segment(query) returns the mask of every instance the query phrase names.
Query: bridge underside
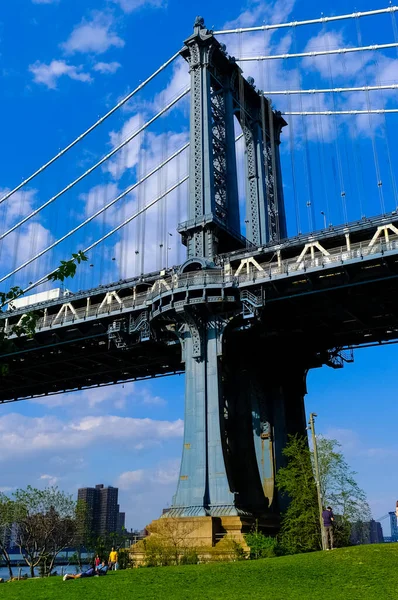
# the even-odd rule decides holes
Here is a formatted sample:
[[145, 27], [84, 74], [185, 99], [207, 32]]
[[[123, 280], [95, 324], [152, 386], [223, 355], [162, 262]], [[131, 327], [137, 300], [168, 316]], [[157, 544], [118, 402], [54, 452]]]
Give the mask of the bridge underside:
[[[304, 258], [302, 240], [297, 247], [287, 245], [287, 259], [275, 260], [274, 248], [260, 248], [242, 255], [231, 254], [219, 265], [208, 265], [205, 261], [189, 262], [177, 269], [115, 284], [103, 290], [80, 293], [36, 307], [40, 316], [33, 339], [12, 336], [0, 362], [9, 371], [1, 380], [0, 403], [132, 380], [185, 372], [185, 425], [182, 462], [177, 491], [170, 511], [172, 516], [191, 518], [227, 518], [247, 524], [258, 518], [269, 527], [277, 526], [279, 513], [284, 503], [275, 486], [275, 474], [283, 462], [283, 450], [289, 434], [305, 432], [304, 400], [307, 370], [327, 364], [338, 368], [338, 352], [345, 347], [394, 341], [398, 339], [398, 235], [395, 231], [395, 238], [370, 242], [353, 238], [351, 248], [335, 248], [336, 236], [322, 240], [322, 246]], [[25, 309], [20, 309], [2, 316], [7, 328], [17, 324]]]
[[[264, 305], [250, 331], [255, 331], [259, 353], [271, 347], [274, 353], [283, 352], [286, 347], [307, 348], [314, 354], [324, 354], [332, 348], [390, 341], [398, 338], [398, 309], [396, 301], [398, 290], [398, 263], [394, 256], [378, 260], [371, 264], [357, 263], [345, 268], [336, 267], [333, 271], [308, 273], [257, 286]], [[110, 316], [99, 319], [94, 323], [85, 322], [39, 332], [31, 339], [15, 338], [10, 342], [8, 351], [0, 357], [8, 372], [1, 382], [0, 402], [9, 401], [138, 379], [162, 376], [184, 371], [179, 340], [163, 327], [153, 327], [155, 336], [147, 341], [134, 340], [127, 348], [118, 349], [108, 341], [108, 329], [115, 316]], [[214, 305], [215, 313], [237, 315], [236, 302]], [[233, 321], [233, 326], [243, 337], [248, 323], [238, 314]]]

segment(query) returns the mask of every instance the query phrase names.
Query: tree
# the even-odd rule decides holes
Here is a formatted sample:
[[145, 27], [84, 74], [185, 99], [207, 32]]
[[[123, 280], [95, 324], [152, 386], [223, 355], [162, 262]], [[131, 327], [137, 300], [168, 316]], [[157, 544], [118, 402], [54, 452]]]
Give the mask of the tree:
[[28, 486], [26, 490], [17, 490], [13, 495], [15, 510], [15, 519], [17, 526], [17, 545], [26, 563], [30, 569], [31, 576], [34, 577], [34, 569], [40, 565], [44, 575], [50, 574], [54, 566], [56, 559], [60, 552], [75, 542], [77, 530], [76, 511], [76, 504], [71, 497], [54, 487], [39, 490]]
[[[281, 536], [283, 545], [291, 552], [304, 552], [321, 548], [321, 535], [319, 519], [319, 512], [313, 466], [313, 454], [310, 450], [306, 437], [291, 436], [283, 454], [288, 458], [287, 466], [280, 469], [277, 475], [277, 484], [282, 493], [286, 494], [290, 500], [289, 506], [282, 518]], [[335, 531], [337, 544], [349, 546], [353, 524], [359, 531], [364, 521], [370, 521], [370, 510], [364, 493], [355, 481], [355, 473], [351, 470], [339, 448], [340, 444], [336, 441], [319, 436], [317, 441], [321, 496], [324, 506], [332, 506], [335, 517]]]
[[12, 530], [15, 519], [15, 507], [13, 502], [7, 496], [0, 492], [0, 555], [4, 560], [8, 569], [10, 578], [14, 577], [13, 576], [11, 561], [8, 551], [10, 543]]
[[331, 440], [319, 435], [317, 439], [321, 494], [325, 506], [329, 505], [333, 507], [333, 511], [336, 516], [336, 532], [339, 544], [347, 546], [350, 542], [352, 527], [355, 522], [357, 531], [361, 529], [361, 524], [371, 520], [371, 512], [366, 499], [366, 494], [358, 485], [355, 479], [356, 473], [351, 470], [340, 449], [342, 445], [336, 440]]
[[[34, 336], [39, 315], [35, 312], [31, 312], [23, 316], [19, 324], [12, 327], [9, 332], [5, 332], [4, 329], [0, 328], [0, 351], [6, 351], [12, 345], [9, 340], [10, 336], [15, 335], [19, 337], [25, 335], [31, 338]], [[54, 282], [58, 280], [62, 282], [67, 278], [72, 278], [76, 275], [77, 265], [88, 260], [88, 258], [83, 251], [72, 254], [72, 258], [66, 261], [61, 261], [60, 266], [47, 276], [47, 280]], [[0, 292], [0, 312], [4, 312], [5, 307], [12, 307], [12, 302], [25, 294], [24, 290], [18, 286], [14, 286], [8, 292]], [[0, 377], [8, 374], [8, 365], [0, 364]]]
[[198, 526], [192, 519], [181, 519], [169, 516], [166, 516], [155, 521], [147, 527], [148, 530], [151, 535], [144, 540], [147, 560], [153, 567], [156, 564], [166, 565], [172, 563], [179, 564], [182, 556], [187, 552], [190, 547], [192, 552], [192, 545], [188, 540], [189, 536], [193, 533]]
[[321, 549], [321, 536], [316, 487], [312, 467], [310, 450], [308, 446], [307, 438], [296, 435], [289, 437], [288, 443], [283, 452], [287, 460], [287, 466], [279, 469], [276, 478], [277, 485], [282, 494], [287, 495], [290, 501], [288, 508], [282, 518], [281, 531], [281, 540], [284, 547], [291, 553], [306, 552]]
[[244, 536], [247, 544], [250, 549], [250, 559], [269, 558], [283, 554], [283, 550], [277, 539], [274, 537], [266, 536], [258, 527], [258, 520], [250, 532]]

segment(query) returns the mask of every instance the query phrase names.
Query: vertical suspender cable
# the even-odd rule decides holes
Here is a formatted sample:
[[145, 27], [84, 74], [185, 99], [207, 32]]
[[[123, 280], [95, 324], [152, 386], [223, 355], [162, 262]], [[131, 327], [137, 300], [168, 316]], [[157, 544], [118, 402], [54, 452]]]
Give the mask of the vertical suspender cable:
[[[339, 137], [338, 130], [337, 117], [334, 113], [333, 118], [335, 137], [335, 148], [337, 161], [339, 182], [340, 184], [340, 194], [342, 206], [342, 211], [343, 219], [347, 223], [346, 214], [347, 214], [346, 207], [346, 194], [345, 187], [342, 164], [339, 146], [338, 141]], [[329, 75], [330, 87], [334, 87], [333, 78], [330, 55], [327, 55]], [[332, 94], [333, 110], [336, 113], [336, 103], [335, 94]], [[325, 36], [327, 50], [329, 50], [329, 44], [327, 36]]]
[[363, 201], [364, 203], [365, 196], [363, 182], [363, 168], [362, 164], [358, 131], [355, 118], [353, 121], [353, 136], [351, 136], [352, 145], [354, 162], [356, 177], [356, 181], [358, 193], [360, 210], [360, 218], [363, 218], [366, 214], [366, 212]]
[[[315, 220], [314, 205], [312, 187], [312, 183], [310, 166], [308, 134], [305, 120], [303, 114], [301, 116], [301, 123], [303, 131], [304, 143], [304, 167], [308, 198], [306, 204], [308, 211], [309, 230], [314, 232], [315, 224]], [[296, 29], [293, 27], [293, 36], [295, 52], [297, 53], [297, 46]], [[302, 95], [299, 95], [299, 100], [300, 112], [303, 113]], [[301, 86], [301, 76], [299, 83]]]
[[[320, 115], [315, 117], [315, 125], [317, 141], [318, 151], [318, 156], [320, 168], [320, 175], [322, 183], [324, 198], [326, 202], [326, 219], [329, 219], [329, 200], [328, 187], [326, 184], [325, 166], [324, 145], [324, 137], [323, 132], [322, 121], [323, 117]], [[320, 99], [319, 95], [316, 95], [315, 100], [320, 106]]]
[[[295, 155], [294, 132], [294, 123], [295, 117], [291, 115], [289, 125], [289, 150], [291, 162], [291, 171], [292, 181], [294, 200], [295, 209], [296, 223], [297, 234], [301, 234], [300, 212], [299, 207], [296, 178], [295, 167]], [[288, 98], [289, 111], [291, 111], [291, 96], [289, 93]]]
[[[292, 115], [288, 124], [289, 140], [289, 147], [290, 161], [292, 182], [294, 203], [295, 212], [296, 230], [297, 236], [301, 231], [299, 207], [297, 193], [297, 188], [295, 174], [295, 159], [294, 136], [294, 118]], [[287, 71], [285, 61], [283, 61], [282, 66], [284, 75], [285, 89], [288, 89], [288, 83], [286, 75]], [[288, 108], [290, 113], [292, 109], [291, 102], [291, 94], [287, 94]], [[290, 82], [290, 87], [292, 84]]]
[[[380, 205], [382, 214], [385, 214], [385, 209], [384, 196], [382, 186], [382, 181], [379, 161], [377, 148], [373, 125], [371, 112], [369, 112], [371, 109], [371, 105], [369, 91], [368, 89], [365, 90], [367, 105], [368, 113], [369, 127], [371, 138], [373, 153], [374, 162], [376, 174], [377, 184], [379, 195]], [[357, 34], [358, 42], [361, 43], [362, 39], [359, 18], [356, 18]], [[362, 56], [362, 63], [364, 68], [364, 61]]]

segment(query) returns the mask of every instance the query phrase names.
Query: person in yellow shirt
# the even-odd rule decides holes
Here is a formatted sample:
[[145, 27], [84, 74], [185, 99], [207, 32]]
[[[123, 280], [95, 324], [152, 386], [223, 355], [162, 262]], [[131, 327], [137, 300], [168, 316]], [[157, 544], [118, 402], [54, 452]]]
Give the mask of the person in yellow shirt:
[[109, 569], [112, 570], [117, 570], [118, 560], [118, 554], [114, 547], [112, 547], [112, 549], [109, 555]]

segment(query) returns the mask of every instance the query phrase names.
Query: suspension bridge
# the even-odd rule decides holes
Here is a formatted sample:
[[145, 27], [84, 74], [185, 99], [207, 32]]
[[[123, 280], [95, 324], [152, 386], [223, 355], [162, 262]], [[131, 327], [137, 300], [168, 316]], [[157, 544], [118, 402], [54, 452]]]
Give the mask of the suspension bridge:
[[[181, 49], [78, 137], [15, 187], [3, 188], [0, 204], [3, 228], [0, 235], [1, 269], [0, 283], [5, 291], [18, 284], [26, 293], [2, 310], [0, 324], [7, 337], [0, 359], [6, 370], [0, 385], [0, 403], [185, 372], [185, 434], [178, 487], [169, 514], [180, 517], [207, 517], [224, 529], [249, 527], [255, 517], [274, 528], [285, 502], [275, 487], [275, 473], [283, 463], [282, 451], [289, 434], [306, 432], [304, 401], [307, 371], [326, 364], [336, 369], [351, 361], [353, 348], [395, 343], [398, 337], [398, 197], [395, 168], [397, 157], [396, 112], [398, 34], [395, 5], [386, 9], [246, 28], [210, 31], [199, 17]], [[60, 260], [66, 260], [79, 249], [89, 255], [66, 288], [51, 290], [49, 279]], [[31, 311], [38, 315], [34, 336], [16, 335], [13, 328]], [[368, 41], [361, 24], [366, 19], [375, 23]], [[345, 37], [336, 27], [343, 21], [345, 28]]]

